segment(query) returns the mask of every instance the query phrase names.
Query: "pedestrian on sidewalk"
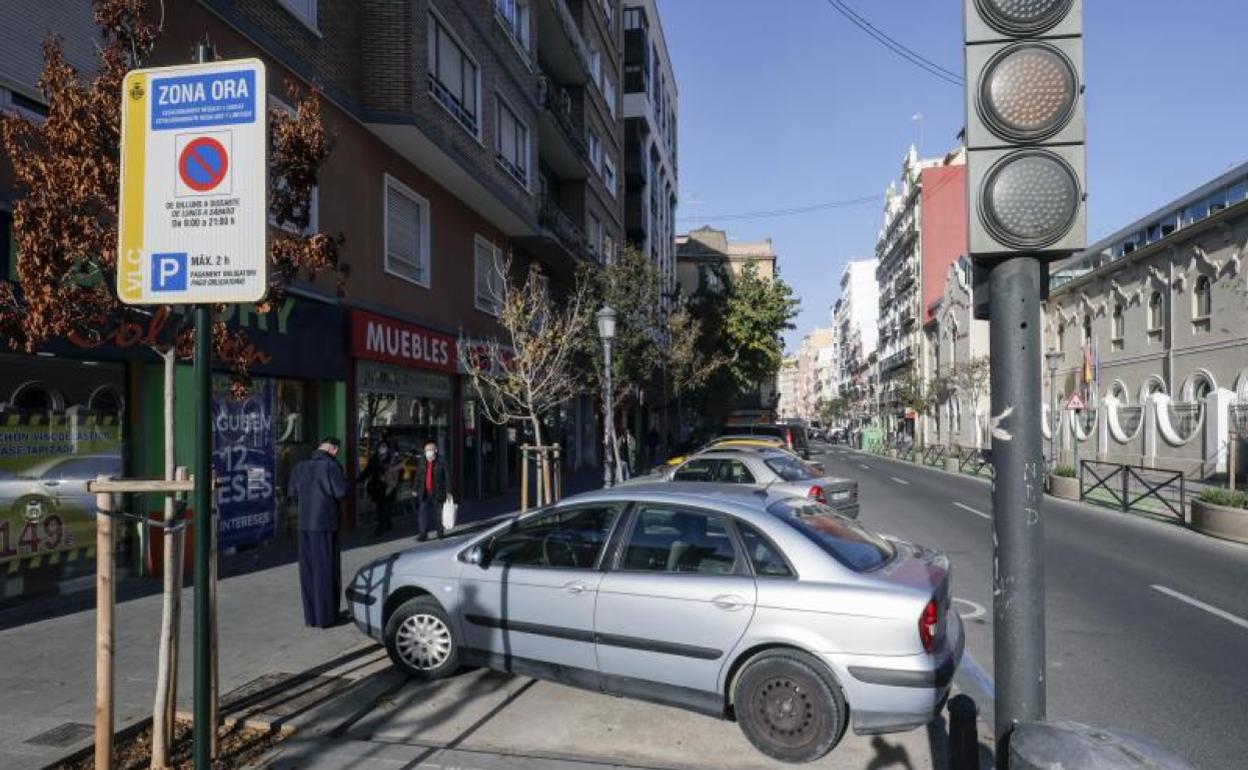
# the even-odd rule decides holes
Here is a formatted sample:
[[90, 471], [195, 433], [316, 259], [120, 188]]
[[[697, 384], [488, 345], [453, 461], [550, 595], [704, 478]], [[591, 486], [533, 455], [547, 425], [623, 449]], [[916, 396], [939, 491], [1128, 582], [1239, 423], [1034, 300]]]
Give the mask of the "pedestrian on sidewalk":
[[336, 460], [340, 444], [337, 438], [329, 437], [322, 441], [313, 455], [294, 466], [289, 485], [289, 496], [297, 503], [299, 526], [298, 558], [305, 623], [308, 627], [327, 628], [336, 625], [339, 619], [339, 598], [341, 594], [341, 569], [339, 531], [340, 507], [339, 502], [346, 494], [349, 487], [340, 464]]
[[382, 439], [375, 450], [370, 456], [364, 470], [357, 481], [365, 483], [365, 490], [373, 504], [377, 518], [374, 532], [374, 536], [381, 536], [393, 528], [392, 520], [397, 506], [397, 497], [403, 466], [401, 459], [392, 450], [387, 439]]
[[442, 506], [447, 501], [449, 487], [448, 476], [445, 465], [439, 457], [436, 443], [431, 440], [424, 444], [424, 456], [417, 468], [416, 479], [416, 492], [418, 500], [418, 540], [425, 541], [430, 533], [435, 530], [438, 538], [443, 537]]

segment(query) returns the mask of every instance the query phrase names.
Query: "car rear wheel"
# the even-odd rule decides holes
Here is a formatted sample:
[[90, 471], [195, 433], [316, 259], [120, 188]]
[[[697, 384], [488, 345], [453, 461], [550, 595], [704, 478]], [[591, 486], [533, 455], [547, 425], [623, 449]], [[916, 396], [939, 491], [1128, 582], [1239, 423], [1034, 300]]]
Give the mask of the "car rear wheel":
[[785, 651], [763, 653], [747, 663], [738, 676], [733, 692], [735, 714], [742, 732], [759, 751], [778, 760], [794, 763], [812, 762], [825, 755], [835, 747], [843, 735], [847, 721], [847, 709], [839, 688], [832, 676], [816, 663], [800, 653]]
[[384, 631], [384, 640], [388, 653], [396, 666], [416, 678], [431, 680], [443, 678], [455, 672], [459, 665], [459, 646], [448, 617], [438, 602], [430, 597], [424, 596], [407, 600], [390, 615]]

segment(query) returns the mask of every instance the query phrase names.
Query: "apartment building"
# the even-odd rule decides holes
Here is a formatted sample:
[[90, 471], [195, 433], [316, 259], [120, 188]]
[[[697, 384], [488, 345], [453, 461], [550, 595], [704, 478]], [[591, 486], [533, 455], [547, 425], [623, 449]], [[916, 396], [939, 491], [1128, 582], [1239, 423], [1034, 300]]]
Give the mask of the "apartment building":
[[924, 328], [929, 379], [941, 379], [946, 386], [942, 397], [925, 417], [926, 425], [923, 432], [929, 443], [979, 448], [989, 445], [988, 418], [991, 399], [990, 383], [982, 378], [987, 370], [977, 370], [978, 378], [961, 375], [972, 362], [985, 360], [990, 352], [988, 321], [974, 319], [972, 262], [964, 255], [948, 268], [941, 295], [928, 306], [929, 318]]
[[[270, 108], [290, 108], [287, 82], [322, 88], [324, 124], [335, 142], [312, 200], [313, 227], [343, 239], [343, 259], [350, 269], [341, 298], [332, 280], [297, 281], [284, 305], [263, 315], [250, 305], [227, 308], [226, 325], [247, 332], [256, 352], [255, 389], [248, 402], [271, 434], [247, 438], [262, 449], [249, 478], [265, 475], [267, 491], [221, 509], [233, 546], [261, 545], [290, 530], [293, 509], [283, 493], [290, 467], [325, 434], [344, 438], [347, 474], [357, 474], [368, 451], [383, 437], [407, 452], [432, 438], [450, 465], [454, 493], [465, 499], [495, 495], [514, 485], [526, 427], [488, 423], [467, 387], [457, 341], [498, 335], [498, 265], [510, 256], [515, 273], [540, 263], [558, 296], [579, 266], [608, 260], [623, 236], [621, 53], [622, 9], [614, 0], [164, 0], [162, 32], [150, 61], [152, 66], [186, 63], [195, 42], [209, 38], [221, 59], [257, 57], [267, 65]], [[103, 472], [152, 477], [163, 469], [159, 397], [159, 364], [145, 343], [173, 329], [153, 323], [150, 329], [102, 329], [97, 336], [52, 344], [35, 357], [0, 351], [0, 410], [19, 428], [88, 415], [99, 441], [77, 444], [64, 457], [52, 446], [0, 462], [0, 470], [22, 473], [43, 463], [71, 464], [87, 477]], [[39, 45], [48, 31], [63, 37], [68, 60], [89, 75], [98, 33], [83, 0], [16, 0], [8, 15], [30, 22], [24, 29], [0, 27], [0, 107], [37, 117], [46, 109], [35, 86], [41, 66]], [[550, 419], [545, 436], [562, 444], [569, 464], [596, 464], [598, 422], [592, 400], [581, 398]], [[27, 594], [48, 581], [71, 577], [74, 554], [51, 554], [7, 563], [0, 599]], [[0, 159], [0, 267], [9, 281], [15, 278], [16, 254], [11, 233], [12, 172]], [[361, 494], [347, 519], [357, 524], [370, 522], [372, 507]], [[178, 421], [190, 424], [190, 392], [180, 395]], [[175, 446], [179, 463], [190, 463], [190, 437]], [[236, 437], [218, 436], [218, 451]], [[248, 527], [227, 525], [235, 515]], [[219, 408], [233, 409], [222, 393]]]
[[839, 396], [848, 398], [852, 392], [860, 391], [863, 384], [857, 381], [861, 366], [876, 349], [878, 342], [878, 302], [879, 289], [876, 281], [877, 259], [849, 261], [842, 271], [840, 279], [840, 294], [831, 311], [831, 323], [836, 332], [836, 342], [834, 348], [832, 391]]
[[625, 224], [628, 239], [652, 260], [664, 277], [664, 293], [670, 296], [676, 289], [675, 215], [678, 198], [677, 151], [677, 90], [673, 71], [655, 0], [624, 0], [624, 64]]
[[931, 304], [943, 292], [947, 270], [957, 258], [968, 253], [965, 194], [965, 153], [961, 147], [940, 158], [920, 159], [913, 145], [904, 159], [900, 180], [890, 183], [885, 196], [884, 225], [879, 234], [876, 245], [878, 304], [880, 400], [885, 429], [915, 436], [917, 413], [902, 406], [897, 395], [898, 384], [909, 376], [926, 379], [930, 374], [926, 365], [924, 325], [930, 318]]

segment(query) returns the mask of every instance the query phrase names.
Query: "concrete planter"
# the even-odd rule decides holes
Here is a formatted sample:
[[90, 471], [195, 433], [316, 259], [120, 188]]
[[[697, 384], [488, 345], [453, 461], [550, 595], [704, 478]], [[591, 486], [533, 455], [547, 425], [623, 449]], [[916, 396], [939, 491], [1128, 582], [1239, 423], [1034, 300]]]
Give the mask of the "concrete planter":
[[1190, 526], [1204, 534], [1248, 544], [1248, 509], [1223, 506], [1193, 499], [1190, 504]]
[[960, 469], [960, 460], [956, 457], [946, 457], [944, 461], [944, 470], [948, 472], [957, 473]]
[[1070, 477], [1051, 475], [1049, 477], [1049, 493], [1053, 496], [1065, 499], [1076, 500], [1080, 500], [1080, 480], [1076, 477]]
[[898, 450], [890, 448], [888, 451], [888, 456], [893, 459], [896, 459], [898, 456]]

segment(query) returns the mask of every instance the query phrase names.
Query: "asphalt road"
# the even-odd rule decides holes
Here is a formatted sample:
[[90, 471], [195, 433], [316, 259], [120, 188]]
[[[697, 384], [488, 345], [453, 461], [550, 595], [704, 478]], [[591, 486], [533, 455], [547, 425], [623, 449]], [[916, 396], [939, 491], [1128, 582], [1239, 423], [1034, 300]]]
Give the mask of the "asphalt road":
[[[1043, 512], [1045, 528], [1047, 687], [1048, 716], [1144, 733], [1205, 769], [1245, 767], [1248, 748], [1248, 547], [1209, 538], [1168, 523], [1045, 497]], [[953, 591], [967, 628], [968, 654], [957, 682], [990, 708], [993, 666], [991, 587], [992, 559], [990, 482], [826, 445], [811, 448], [830, 473], [859, 479], [862, 521], [879, 530], [945, 551], [953, 561]]]

